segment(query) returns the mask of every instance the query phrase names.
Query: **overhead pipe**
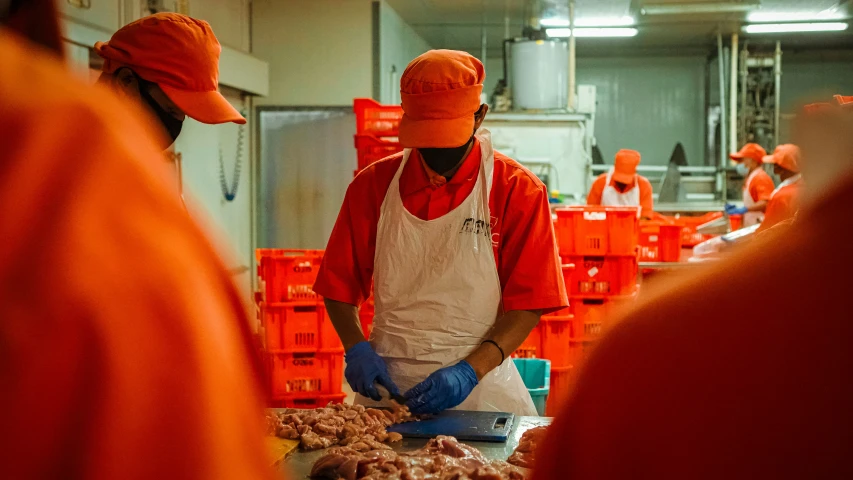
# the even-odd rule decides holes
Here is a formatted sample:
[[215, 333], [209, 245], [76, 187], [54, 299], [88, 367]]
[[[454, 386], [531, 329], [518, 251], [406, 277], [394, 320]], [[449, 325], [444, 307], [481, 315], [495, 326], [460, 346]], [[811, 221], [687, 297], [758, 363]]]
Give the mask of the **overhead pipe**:
[[729, 131], [732, 135], [729, 139], [729, 150], [726, 154], [738, 151], [737, 143], [738, 139], [736, 134], [737, 130], [737, 117], [738, 63], [738, 42], [739, 38], [737, 33], [733, 33], [731, 41], [731, 64], [730, 79], [731, 83], [729, 95], [730, 103], [730, 127]]
[[481, 36], [481, 60], [485, 66], [486, 61], [487, 51], [487, 41], [486, 18], [486, 9], [485, 0], [481, 3], [482, 13]]
[[781, 77], [782, 73], [781, 64], [782, 58], [781, 41], [776, 41], [775, 62], [775, 108], [774, 131], [774, 147], [779, 145], [780, 141], [780, 128], [781, 106]]
[[568, 103], [567, 107], [570, 112], [576, 111], [576, 38], [574, 34], [575, 14], [575, 0], [568, 0], [568, 7], [569, 25], [570, 33], [568, 41], [569, 50], [568, 67]]
[[[748, 42], [744, 42], [743, 49], [740, 53], [739, 59], [741, 83], [740, 100], [740, 108], [739, 112], [740, 120], [740, 125], [738, 131], [738, 138], [742, 139], [745, 143], [747, 137], [746, 120], [747, 90], [748, 71], [749, 67], [748, 62], [749, 55]], [[759, 107], [757, 99], [756, 100], [756, 108]], [[738, 144], [736, 148], [740, 147]]]
[[510, 38], [510, 13], [509, 15], [510, 1], [512, 0], [505, 0], [504, 23], [504, 33], [503, 40]]
[[726, 93], [725, 70], [725, 57], [722, 38], [722, 33], [719, 31], [717, 35], [718, 61], [719, 92], [720, 98], [720, 115], [719, 126], [720, 130], [719, 163], [718, 187], [722, 193], [722, 200], [726, 201], [726, 179], [725, 170], [728, 164], [727, 160], [728, 156], [726, 151], [728, 143], [727, 144], [726, 111], [727, 113], [726, 102], [727, 98]]

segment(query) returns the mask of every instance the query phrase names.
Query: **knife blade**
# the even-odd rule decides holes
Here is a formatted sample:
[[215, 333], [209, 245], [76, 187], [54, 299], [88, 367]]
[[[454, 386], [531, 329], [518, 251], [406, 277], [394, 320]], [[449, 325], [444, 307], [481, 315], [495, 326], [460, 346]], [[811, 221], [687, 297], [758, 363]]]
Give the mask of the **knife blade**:
[[395, 395], [390, 392], [386, 387], [378, 383], [375, 383], [380, 394], [383, 398], [387, 398], [401, 405], [406, 405], [407, 400], [404, 396], [400, 395]]

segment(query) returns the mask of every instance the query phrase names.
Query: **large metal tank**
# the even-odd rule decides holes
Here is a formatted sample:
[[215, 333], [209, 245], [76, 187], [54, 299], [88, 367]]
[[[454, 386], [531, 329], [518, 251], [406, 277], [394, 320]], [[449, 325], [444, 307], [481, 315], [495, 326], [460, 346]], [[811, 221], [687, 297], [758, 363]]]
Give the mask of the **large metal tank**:
[[568, 82], [568, 50], [565, 42], [557, 40], [525, 40], [512, 43], [511, 54], [511, 86], [514, 108], [543, 110], [554, 109], [563, 109], [567, 108]]

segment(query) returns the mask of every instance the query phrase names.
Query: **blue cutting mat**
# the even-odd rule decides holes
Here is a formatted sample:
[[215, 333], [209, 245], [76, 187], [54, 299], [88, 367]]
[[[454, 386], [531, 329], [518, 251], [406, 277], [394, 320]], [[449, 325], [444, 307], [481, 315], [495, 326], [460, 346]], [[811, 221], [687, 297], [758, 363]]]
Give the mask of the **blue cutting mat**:
[[397, 432], [405, 437], [420, 438], [430, 438], [440, 435], [446, 435], [453, 436], [462, 441], [506, 442], [515, 419], [515, 415], [511, 413], [456, 410], [447, 410], [428, 419], [417, 422], [410, 422], [394, 425], [387, 428], [388, 432]]

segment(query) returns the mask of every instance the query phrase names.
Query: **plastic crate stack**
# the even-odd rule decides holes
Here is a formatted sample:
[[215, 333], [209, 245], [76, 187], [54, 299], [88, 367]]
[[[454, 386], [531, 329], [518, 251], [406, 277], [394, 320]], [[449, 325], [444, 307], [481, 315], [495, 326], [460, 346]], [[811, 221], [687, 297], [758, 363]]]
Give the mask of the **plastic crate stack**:
[[356, 133], [354, 140], [358, 160], [356, 174], [360, 171], [376, 161], [399, 152], [403, 149], [398, 140], [399, 126], [403, 114], [402, 107], [398, 105], [383, 105], [368, 98], [358, 98], [354, 100], [353, 109], [356, 116]]
[[639, 207], [572, 206], [556, 210], [555, 233], [563, 266], [563, 275], [569, 299], [570, 308], [544, 317], [544, 328], [553, 328], [556, 323], [566, 324], [565, 333], [561, 338], [559, 346], [542, 352], [552, 361], [551, 384], [547, 410], [549, 415], [553, 415], [569, 394], [578, 368], [582, 365], [616, 309], [635, 299], [637, 291], [638, 269]]
[[268, 386], [273, 407], [304, 408], [316, 408], [332, 402], [341, 403], [347, 395], [342, 393], [343, 373], [343, 348], [327, 314], [322, 299], [312, 289], [323, 255], [323, 250], [260, 249], [255, 252], [258, 266], [259, 291], [256, 295], [258, 317], [260, 322], [264, 344], [264, 355]]

